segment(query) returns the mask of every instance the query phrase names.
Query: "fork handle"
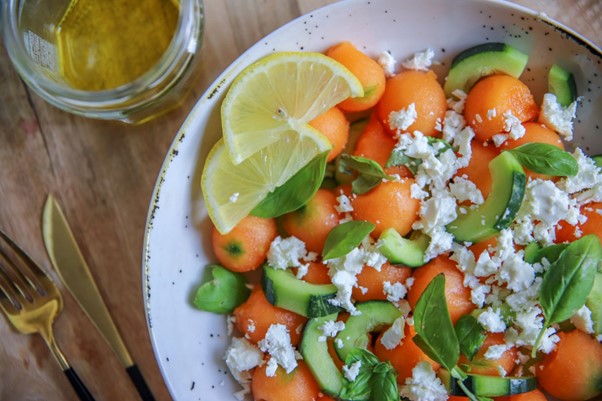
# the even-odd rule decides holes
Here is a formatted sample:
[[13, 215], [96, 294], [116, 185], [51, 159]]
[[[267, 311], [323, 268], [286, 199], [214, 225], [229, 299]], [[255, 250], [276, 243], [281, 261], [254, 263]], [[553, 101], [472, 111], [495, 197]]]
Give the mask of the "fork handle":
[[143, 401], [155, 401], [152, 393], [138, 368], [136, 364], [134, 364], [126, 368], [127, 373], [128, 373], [131, 380], [135, 386], [140, 396]]
[[68, 378], [73, 388], [81, 401], [95, 401], [94, 398], [76, 372], [72, 367], [67, 368], [64, 372]]

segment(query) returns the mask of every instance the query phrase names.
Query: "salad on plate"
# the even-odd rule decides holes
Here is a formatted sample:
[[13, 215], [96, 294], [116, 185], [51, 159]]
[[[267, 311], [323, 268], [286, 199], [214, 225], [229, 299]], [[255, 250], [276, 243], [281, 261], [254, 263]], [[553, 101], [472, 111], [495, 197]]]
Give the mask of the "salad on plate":
[[388, 51], [373, 59], [349, 42], [342, 42], [323, 52], [276, 52], [247, 67], [234, 81], [223, 102], [221, 112], [223, 135], [206, 158], [201, 183], [213, 229], [211, 241], [216, 263], [207, 267], [212, 275], [197, 291], [194, 303], [200, 309], [226, 315], [232, 339], [224, 357], [230, 372], [243, 388], [234, 396], [258, 401], [299, 400], [409, 400], [413, 401], [478, 400], [589, 400], [602, 394], [602, 179], [600, 159], [573, 145], [573, 124], [579, 100], [572, 73], [555, 64], [547, 70], [548, 93], [538, 100], [520, 78], [529, 57], [508, 44], [490, 42], [461, 51], [454, 59], [445, 78], [432, 71], [434, 53], [428, 49], [400, 62]]

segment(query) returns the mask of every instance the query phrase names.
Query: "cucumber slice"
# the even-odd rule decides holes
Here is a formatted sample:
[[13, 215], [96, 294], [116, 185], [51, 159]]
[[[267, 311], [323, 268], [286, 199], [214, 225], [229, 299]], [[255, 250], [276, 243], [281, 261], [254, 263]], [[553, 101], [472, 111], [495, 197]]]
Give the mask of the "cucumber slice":
[[[522, 377], [508, 377], [488, 376], [473, 374], [467, 374], [467, 378], [463, 382], [467, 389], [472, 392], [475, 396], [482, 397], [494, 397], [515, 395], [535, 390], [537, 386], [536, 378], [534, 376]], [[467, 396], [458, 384], [457, 379], [453, 378], [448, 370], [441, 368], [438, 373], [439, 378], [448, 390], [448, 394], [456, 396]]]
[[336, 338], [341, 340], [343, 345], [341, 348], [335, 347], [335, 350], [340, 359], [344, 361], [350, 351], [354, 348], [359, 348], [366, 349], [369, 341], [369, 332], [378, 331], [393, 324], [396, 319], [402, 316], [401, 311], [394, 305], [387, 301], [369, 301], [356, 304], [356, 307], [360, 314], [350, 316], [346, 322], [345, 329], [339, 332]]
[[341, 308], [333, 305], [330, 301], [336, 296], [337, 288], [333, 285], [320, 285], [308, 283], [302, 280], [297, 279], [290, 271], [277, 269], [264, 265], [262, 279], [262, 287], [267, 299], [271, 304], [296, 313], [309, 318], [318, 317], [332, 314], [341, 310]]
[[423, 234], [414, 235], [414, 238], [407, 239], [403, 237], [393, 228], [389, 228], [384, 230], [379, 238], [379, 250], [388, 260], [391, 264], [401, 264], [410, 267], [418, 267], [425, 264], [424, 255], [429, 243], [429, 237]]
[[325, 341], [320, 341], [319, 337], [324, 335], [320, 327], [326, 322], [332, 320], [336, 320], [338, 314], [336, 314], [310, 319], [305, 326], [300, 347], [300, 351], [313, 376], [317, 381], [320, 389], [322, 392], [332, 396], [337, 397], [341, 391], [343, 386], [343, 378], [341, 374], [333, 360], [330, 356], [328, 350], [328, 343]]
[[556, 64], [551, 67], [548, 76], [548, 92], [552, 93], [556, 96], [558, 103], [564, 107], [566, 107], [576, 100], [577, 96], [577, 90], [575, 81], [573, 75]]
[[602, 155], [596, 155], [592, 157], [592, 158], [597, 167], [602, 168]]
[[459, 88], [467, 94], [471, 87], [482, 77], [496, 73], [504, 73], [517, 78], [521, 75], [528, 61], [528, 56], [516, 49], [504, 43], [484, 43], [470, 48], [462, 52], [455, 57], [453, 61], [444, 86], [445, 95], [450, 97], [452, 92]]
[[447, 226], [448, 232], [454, 235], [456, 241], [474, 243], [492, 237], [511, 224], [521, 205], [524, 196], [526, 183], [526, 176], [521, 165], [510, 152], [502, 152], [489, 163], [489, 168], [492, 178], [492, 185], [490, 193], [485, 202], [475, 209], [471, 209], [465, 214], [458, 213], [459, 217]]

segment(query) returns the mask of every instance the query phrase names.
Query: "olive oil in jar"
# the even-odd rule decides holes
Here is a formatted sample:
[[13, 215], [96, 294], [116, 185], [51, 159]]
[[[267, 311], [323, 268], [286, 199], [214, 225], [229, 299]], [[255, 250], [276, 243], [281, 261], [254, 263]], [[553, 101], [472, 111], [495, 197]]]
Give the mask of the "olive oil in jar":
[[179, 16], [179, 0], [72, 0], [68, 8], [56, 29], [60, 72], [68, 84], [74, 88], [89, 91], [98, 91], [112, 89], [130, 82], [141, 76], [156, 64], [169, 45], [176, 30]]

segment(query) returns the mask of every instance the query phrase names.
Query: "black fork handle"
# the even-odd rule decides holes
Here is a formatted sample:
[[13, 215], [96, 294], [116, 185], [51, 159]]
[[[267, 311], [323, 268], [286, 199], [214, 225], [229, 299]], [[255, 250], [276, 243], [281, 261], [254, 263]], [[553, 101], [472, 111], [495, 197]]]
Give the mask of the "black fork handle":
[[67, 368], [64, 372], [68, 378], [73, 388], [81, 401], [96, 401], [76, 372], [72, 367]]

